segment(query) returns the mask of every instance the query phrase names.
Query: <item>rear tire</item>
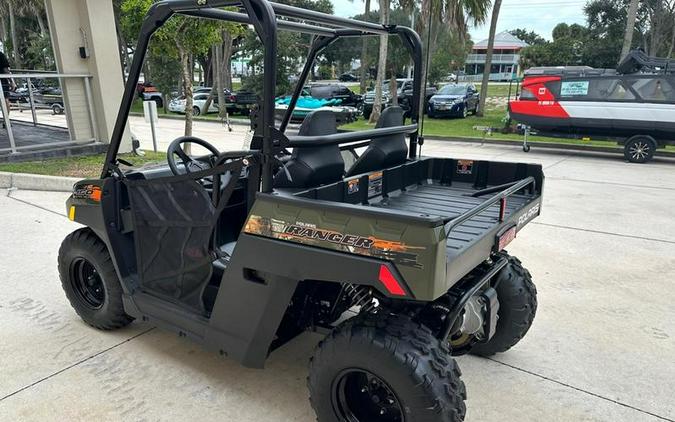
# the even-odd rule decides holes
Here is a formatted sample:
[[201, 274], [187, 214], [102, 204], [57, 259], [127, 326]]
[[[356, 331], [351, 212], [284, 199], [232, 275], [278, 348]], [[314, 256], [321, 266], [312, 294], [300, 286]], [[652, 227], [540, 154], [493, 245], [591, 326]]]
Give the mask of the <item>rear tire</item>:
[[656, 141], [651, 136], [641, 135], [636, 135], [627, 140], [624, 146], [624, 156], [627, 161], [634, 163], [645, 163], [651, 161], [653, 158], [657, 145]]
[[519, 259], [504, 252], [499, 254], [507, 258], [509, 262], [505, 268], [497, 275], [499, 282], [496, 289], [499, 303], [498, 318], [495, 335], [486, 343], [475, 344], [470, 353], [482, 356], [489, 356], [506, 351], [515, 345], [526, 335], [535, 317], [537, 306], [537, 292], [530, 273], [522, 265]]
[[310, 402], [316, 413], [319, 422], [355, 421], [364, 422], [393, 421], [446, 422], [459, 422], [464, 420], [466, 392], [458, 365], [451, 357], [449, 346], [435, 338], [430, 329], [404, 316], [387, 314], [381, 313], [358, 316], [342, 324], [317, 346], [309, 365], [308, 387], [310, 392]]
[[109, 330], [120, 328], [129, 324], [134, 319], [125, 313], [122, 300], [123, 291], [109, 253], [106, 246], [90, 228], [84, 228], [75, 231], [65, 238], [60, 248], [58, 258], [58, 268], [62, 285], [68, 299], [78, 315], [88, 324], [98, 329]]
[[56, 103], [51, 106], [53, 114], [55, 115], [59, 115], [63, 113], [63, 107], [59, 104]]
[[201, 112], [200, 108], [196, 106], [194, 106], [193, 109], [193, 116], [200, 116]]

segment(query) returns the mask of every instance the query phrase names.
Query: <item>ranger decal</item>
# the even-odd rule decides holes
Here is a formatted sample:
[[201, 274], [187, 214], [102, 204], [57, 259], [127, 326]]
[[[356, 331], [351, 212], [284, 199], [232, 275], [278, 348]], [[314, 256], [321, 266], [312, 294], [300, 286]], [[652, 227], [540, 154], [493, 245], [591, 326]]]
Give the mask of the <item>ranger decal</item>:
[[374, 257], [391, 261], [401, 265], [422, 269], [423, 265], [418, 260], [418, 254], [413, 251], [427, 249], [424, 247], [407, 245], [403, 242], [392, 241], [376, 238], [372, 236], [362, 236], [330, 230], [317, 228], [315, 225], [297, 221], [292, 223], [251, 214], [244, 228], [245, 233], [251, 234], [320, 247], [361, 255]]

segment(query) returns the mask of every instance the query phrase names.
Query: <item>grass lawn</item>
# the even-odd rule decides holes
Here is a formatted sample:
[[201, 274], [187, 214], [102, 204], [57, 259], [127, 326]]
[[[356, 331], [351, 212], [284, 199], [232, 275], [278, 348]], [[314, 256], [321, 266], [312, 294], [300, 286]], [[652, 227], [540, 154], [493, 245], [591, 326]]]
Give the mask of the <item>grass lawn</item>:
[[[90, 177], [94, 178], [99, 177], [106, 154], [97, 154], [97, 155], [60, 158], [29, 162], [9, 163], [0, 163], [0, 170], [3, 172], [28, 173], [45, 175], [75, 177]], [[143, 157], [137, 156], [131, 153], [118, 155], [120, 158], [129, 162], [136, 166], [140, 166], [151, 163], [166, 163], [166, 154], [150, 152], [146, 151]]]

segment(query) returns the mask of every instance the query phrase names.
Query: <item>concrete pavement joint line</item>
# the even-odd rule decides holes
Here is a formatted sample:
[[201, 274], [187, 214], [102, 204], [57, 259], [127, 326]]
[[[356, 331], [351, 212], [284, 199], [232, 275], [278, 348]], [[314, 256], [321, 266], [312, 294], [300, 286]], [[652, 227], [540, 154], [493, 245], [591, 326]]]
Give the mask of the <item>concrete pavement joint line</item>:
[[70, 365], [60, 370], [42, 378], [34, 382], [0, 398], [0, 402], [34, 386], [58, 375], [72, 368], [90, 360], [103, 354], [115, 348], [131, 341], [141, 336], [150, 332], [156, 328], [152, 327], [125, 340], [98, 352], [92, 355]]
[[486, 359], [510, 368], [545, 380], [574, 390], [610, 402], [654, 417], [658, 419], [670, 422], [675, 422], [675, 420], [662, 416], [656, 414], [619, 401], [614, 399], [609, 398], [593, 392], [568, 384], [528, 370], [488, 357]]
[[49, 209], [33, 203], [20, 199], [16, 198], [12, 196], [11, 195], [12, 190], [8, 190], [6, 197], [13, 200], [23, 203], [27, 205], [35, 207], [44, 211], [46, 211], [64, 218], [67, 218], [66, 215]]
[[569, 159], [574, 155], [568, 155], [566, 156], [560, 160], [559, 160], [552, 164], [544, 167], [544, 170], [547, 170]]
[[578, 179], [559, 177], [546, 177], [546, 179], [552, 180], [569, 181], [589, 183], [598, 184], [609, 185], [638, 188], [655, 189], [664, 190], [675, 191], [675, 188], [667, 187], [651, 186], [630, 184], [613, 182], [597, 181], [582, 179]]
[[581, 228], [547, 223], [537, 222], [532, 222], [532, 224], [545, 226], [579, 231], [598, 234], [602, 234], [620, 237], [649, 241], [671, 244], [675, 244], [675, 241], [671, 241], [662, 239], [631, 235], [610, 232], [588, 229]]

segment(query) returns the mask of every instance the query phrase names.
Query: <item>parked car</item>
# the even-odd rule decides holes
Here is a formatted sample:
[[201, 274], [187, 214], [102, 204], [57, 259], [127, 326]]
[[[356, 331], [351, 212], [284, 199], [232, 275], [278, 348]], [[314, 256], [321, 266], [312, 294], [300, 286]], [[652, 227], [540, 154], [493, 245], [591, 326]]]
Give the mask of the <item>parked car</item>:
[[335, 83], [336, 84], [314, 84], [306, 86], [303, 91], [303, 96], [310, 96], [317, 99], [334, 100], [341, 100], [340, 105], [359, 108], [361, 106], [363, 99], [361, 95], [355, 93], [345, 86], [344, 85]]
[[338, 79], [342, 82], [355, 82], [359, 81], [359, 77], [355, 75], [352, 73], [344, 73], [340, 75]]
[[441, 88], [435, 95], [430, 98], [427, 109], [427, 113], [429, 117], [444, 117], [455, 116], [465, 118], [469, 113], [476, 114], [479, 106], [480, 96], [474, 84], [448, 84]]
[[225, 90], [225, 102], [228, 114], [239, 113], [243, 115], [248, 115], [250, 111], [258, 102], [258, 98], [257, 94], [251, 91], [246, 90], [235, 91]]
[[158, 108], [162, 108], [164, 105], [164, 101], [162, 93], [158, 91], [156, 87], [150, 82], [138, 83], [136, 89], [140, 98], [144, 101], [155, 101]]
[[[396, 79], [397, 89], [397, 97], [398, 103], [404, 110], [407, 116], [410, 112], [413, 93], [413, 79], [404, 78]], [[363, 96], [363, 113], [365, 118], [369, 118], [372, 112], [373, 106], [375, 99], [375, 91], [371, 90]], [[388, 80], [383, 83], [382, 88], [383, 94], [382, 103], [383, 105], [382, 110], [388, 107], [392, 104], [392, 96], [390, 92], [390, 81]], [[429, 98], [436, 93], [436, 88], [428, 84], [425, 91], [425, 109], [429, 99]]]
[[[196, 116], [209, 113], [216, 113], [219, 111], [216, 98], [211, 103], [208, 112], [205, 108], [209, 93], [198, 93], [193, 95], [193, 115]], [[168, 108], [170, 112], [177, 113], [185, 113], [186, 101], [184, 97], [181, 97], [170, 101]]]

